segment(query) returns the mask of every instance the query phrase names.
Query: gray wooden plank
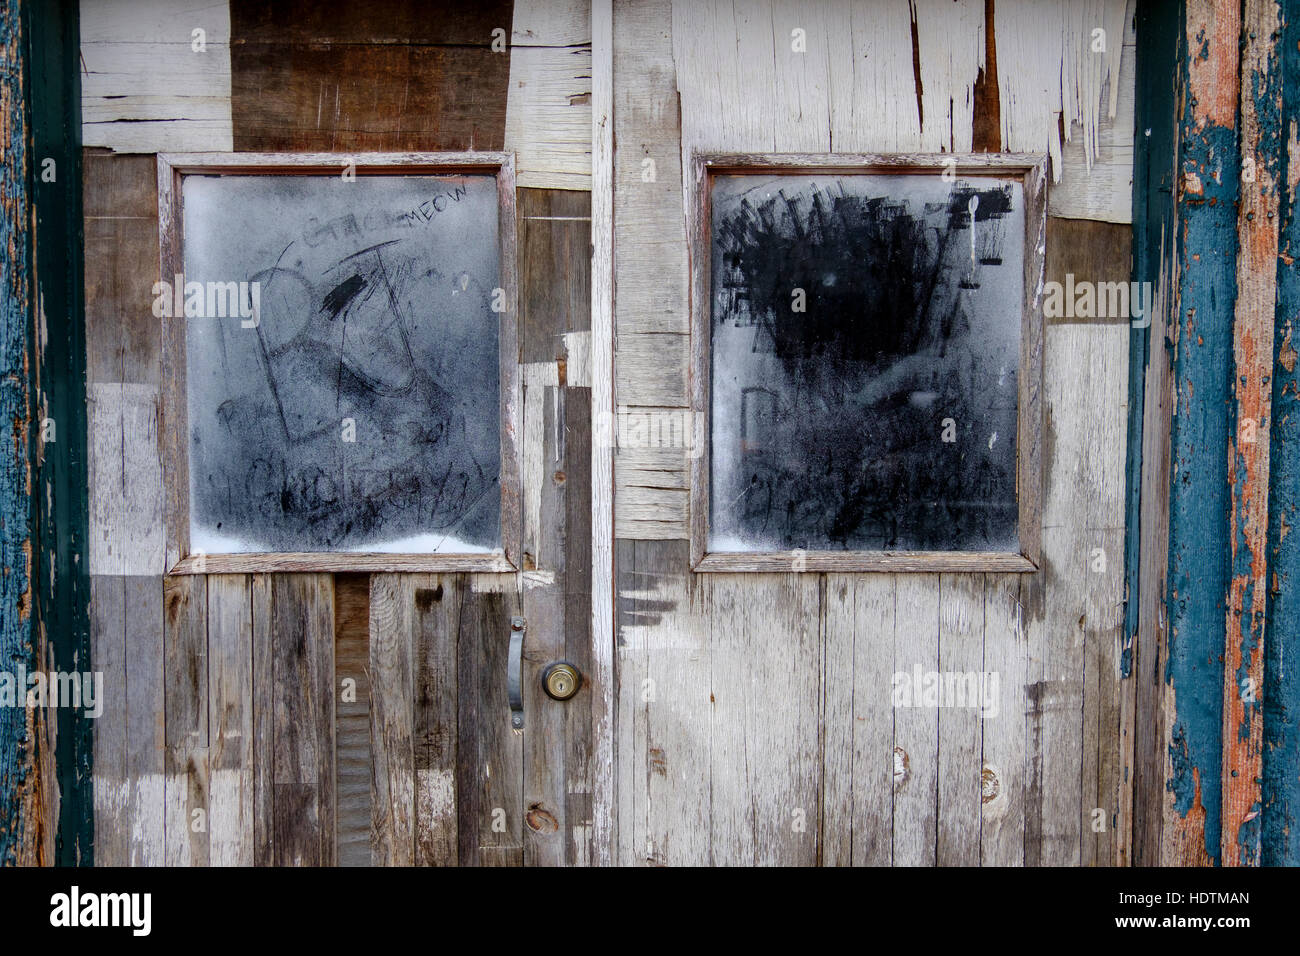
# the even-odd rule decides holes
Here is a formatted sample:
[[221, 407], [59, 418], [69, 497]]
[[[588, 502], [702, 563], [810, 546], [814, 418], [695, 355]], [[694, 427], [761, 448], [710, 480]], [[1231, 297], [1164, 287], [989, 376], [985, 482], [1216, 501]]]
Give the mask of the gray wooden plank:
[[981, 760], [983, 693], [992, 687], [984, 683], [985, 576], [973, 574], [940, 575], [939, 672], [943, 676], [944, 697], [938, 709], [938, 785], [936, 862], [942, 866], [974, 866], [980, 862], [982, 764]]
[[165, 813], [165, 756], [166, 748], [164, 658], [164, 585], [161, 576], [124, 577], [124, 598], [126, 629], [127, 771], [130, 783], [130, 865], [162, 866], [166, 858]]
[[893, 854], [894, 740], [895, 711], [892, 704], [895, 651], [897, 577], [892, 575], [856, 575], [854, 579], [854, 625], [852, 737], [853, 784], [852, 863], [856, 866], [890, 866]]
[[704, 731], [713, 723], [712, 651], [706, 582], [688, 572], [686, 541], [620, 542], [618, 557], [618, 638], [620, 686], [618, 727], [620, 863], [660, 865], [708, 865], [712, 862], [711, 791], [713, 777], [711, 733]]
[[253, 818], [254, 796], [253, 654], [251, 582], [247, 576], [213, 576], [208, 579], [207, 606], [210, 665], [209, 719], [212, 737], [209, 753], [209, 863], [214, 866], [252, 866], [254, 859], [254, 837]]
[[207, 579], [202, 577], [168, 577], [164, 579], [165, 651], [164, 659], [166, 756], [165, 810], [166, 860], [168, 866], [207, 866], [209, 855], [208, 747], [210, 742], [208, 717], [209, 697], [207, 603]]
[[333, 865], [336, 860], [334, 766], [335, 745], [334, 734], [333, 586], [329, 575], [284, 574], [271, 577], [272, 604], [271, 623], [273, 732], [275, 736], [273, 767], [273, 860], [276, 865]]
[[855, 689], [854, 652], [856, 639], [854, 578], [847, 575], [827, 575], [824, 585], [823, 614], [826, 647], [822, 694], [824, 705], [822, 720], [824, 745], [822, 811], [820, 823], [823, 865], [831, 866], [851, 866], [854, 834], [854, 697]]
[[96, 382], [89, 385], [88, 430], [89, 497], [90, 519], [88, 560], [92, 574], [143, 575], [163, 572], [163, 534], [161, 504], [162, 469], [158, 448], [159, 389], [153, 385]]
[[415, 683], [414, 718], [415, 724], [414, 751], [416, 782], [416, 810], [415, 863], [424, 866], [455, 866], [458, 862], [458, 830], [460, 809], [457, 802], [458, 704], [458, 646], [460, 614], [468, 585], [464, 575], [417, 576], [414, 583]]
[[254, 729], [253, 782], [254, 792], [253, 817], [254, 866], [271, 866], [275, 861], [274, 796], [276, 733], [274, 627], [274, 599], [271, 574], [254, 574], [251, 578], [251, 609], [253, 648], [253, 725]]
[[414, 664], [414, 589], [411, 575], [375, 575], [371, 577], [370, 600], [370, 661], [371, 689], [370, 710], [372, 814], [371, 857], [375, 866], [413, 866], [415, 847]]
[[91, 575], [90, 611], [92, 668], [102, 675], [100, 686], [102, 710], [95, 724], [93, 759], [95, 859], [100, 866], [127, 866], [131, 858], [131, 830], [130, 811], [131, 779], [128, 773], [128, 694], [126, 656], [126, 581], [122, 577]]
[[510, 729], [507, 681], [510, 618], [519, 614], [518, 595], [512, 591], [474, 590], [474, 578], [462, 608], [457, 642], [458, 664], [458, 689], [457, 804], [460, 810], [459, 858], [461, 865], [519, 865], [523, 860], [522, 738]]
[[813, 575], [790, 574], [754, 576], [712, 575], [707, 582], [711, 610], [710, 655], [713, 714], [710, 729], [712, 863], [719, 865], [812, 865], [817, 861], [821, 786], [820, 734], [822, 654], [818, 578]]
[[935, 576], [899, 575], [896, 580], [896, 611], [894, 637], [894, 665], [897, 672], [908, 675], [910, 695], [905, 706], [894, 706], [894, 733], [893, 863], [905, 866], [933, 866], [936, 861], [938, 762], [938, 710], [917, 701], [914, 684], [917, 672], [924, 676], [938, 670], [939, 610], [939, 582]]
[[985, 575], [984, 671], [998, 676], [998, 713], [983, 718], [981, 785], [980, 865], [1021, 867], [1025, 861], [1026, 717], [1027, 706], [1025, 672], [1028, 651], [1020, 604], [1020, 579], [1018, 575]]

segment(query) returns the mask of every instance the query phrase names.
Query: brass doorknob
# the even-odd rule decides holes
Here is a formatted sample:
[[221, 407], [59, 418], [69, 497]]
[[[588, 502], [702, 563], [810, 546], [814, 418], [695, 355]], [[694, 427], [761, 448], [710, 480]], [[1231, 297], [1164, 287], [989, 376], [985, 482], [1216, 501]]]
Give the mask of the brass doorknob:
[[574, 665], [566, 661], [558, 661], [550, 664], [545, 668], [542, 677], [543, 688], [547, 695], [556, 701], [563, 701], [571, 698], [579, 691], [582, 681], [582, 675]]

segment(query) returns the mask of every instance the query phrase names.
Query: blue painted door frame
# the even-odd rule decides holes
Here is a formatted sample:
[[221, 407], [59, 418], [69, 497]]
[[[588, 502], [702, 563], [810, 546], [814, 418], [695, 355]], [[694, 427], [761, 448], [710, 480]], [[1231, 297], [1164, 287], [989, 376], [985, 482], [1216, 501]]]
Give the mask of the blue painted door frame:
[[[0, 670], [8, 674], [89, 671], [89, 581], [85, 555], [87, 524], [86, 411], [83, 294], [78, 6], [75, 0], [0, 0], [0, 71], [3, 82], [3, 159], [0, 168], [0, 273], [0, 482], [3, 572], [0, 576]], [[0, 706], [0, 863], [87, 865], [93, 861], [91, 770], [92, 724], [81, 708], [25, 708], [25, 689], [14, 688], [16, 706]]]
[[[1137, 726], [1136, 864], [1300, 865], [1300, 688], [1295, 659], [1300, 642], [1300, 538], [1295, 534], [1300, 485], [1300, 392], [1296, 363], [1300, 284], [1292, 259], [1300, 250], [1294, 198], [1300, 114], [1300, 0], [1247, 0], [1241, 5], [1156, 0], [1138, 4], [1137, 116], [1134, 191], [1134, 278], [1166, 293], [1168, 330], [1134, 329], [1131, 348], [1125, 676], [1137, 682], [1138, 713], [1155, 719]], [[1275, 242], [1276, 301], [1258, 302], [1260, 250], [1272, 257]], [[1168, 400], [1156, 415], [1146, 390], [1154, 380], [1168, 387]], [[1150, 374], [1154, 363], [1167, 363], [1169, 381]], [[1143, 460], [1143, 447], [1166, 449], [1156, 460]], [[1166, 442], [1151, 442], [1151, 429], [1164, 430]]]

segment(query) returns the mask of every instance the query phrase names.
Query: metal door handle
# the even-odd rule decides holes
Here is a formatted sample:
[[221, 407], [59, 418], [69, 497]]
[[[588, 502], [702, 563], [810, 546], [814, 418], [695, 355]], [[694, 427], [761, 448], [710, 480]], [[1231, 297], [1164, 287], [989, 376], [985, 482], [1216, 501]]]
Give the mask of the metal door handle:
[[522, 649], [526, 626], [525, 619], [515, 616], [511, 621], [510, 644], [508, 662], [508, 700], [511, 713], [511, 727], [516, 734], [521, 734], [524, 727], [524, 718], [522, 698]]

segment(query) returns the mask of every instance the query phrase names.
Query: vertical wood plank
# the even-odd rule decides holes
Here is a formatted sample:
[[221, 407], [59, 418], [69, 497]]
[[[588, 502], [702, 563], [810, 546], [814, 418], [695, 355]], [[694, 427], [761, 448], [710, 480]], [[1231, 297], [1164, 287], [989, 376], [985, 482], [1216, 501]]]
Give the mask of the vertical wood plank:
[[130, 814], [131, 778], [128, 772], [128, 723], [125, 578], [92, 574], [91, 581], [91, 653], [94, 670], [103, 675], [100, 685], [102, 710], [96, 722], [94, 740], [95, 862], [101, 866], [128, 866], [131, 858], [131, 825]]
[[[570, 865], [596, 865], [611, 854], [607, 844], [594, 844], [595, 800], [612, 798], [612, 779], [600, 779], [610, 785], [611, 793], [596, 793], [597, 777], [593, 761], [597, 744], [595, 728], [603, 713], [606, 687], [593, 681], [594, 663], [599, 655], [593, 647], [592, 537], [593, 492], [592, 473], [593, 438], [590, 388], [569, 388], [565, 389], [566, 517], [564, 602], [565, 606], [564, 656], [584, 675], [584, 688], [563, 708], [566, 749], [564, 758], [563, 789], [567, 835], [564, 862]], [[600, 636], [601, 644], [613, 646], [613, 632]], [[603, 493], [607, 499], [613, 489], [605, 489]]]
[[273, 806], [273, 860], [276, 865], [332, 866], [336, 859], [334, 778], [335, 774], [333, 620], [333, 586], [331, 576], [322, 574], [284, 574], [271, 577], [272, 708], [274, 717]]
[[255, 866], [272, 866], [275, 861], [275, 827], [274, 822], [276, 749], [279, 743], [276, 736], [274, 609], [273, 576], [268, 574], [253, 574], [251, 578], [251, 611], [253, 634], [253, 722], [255, 736], [253, 829]]
[[[471, 590], [462, 606], [457, 644], [458, 664], [458, 691], [457, 804], [460, 813], [459, 858], [461, 865], [522, 865], [523, 859], [522, 739], [510, 729], [507, 682], [510, 617], [520, 614], [517, 593], [489, 590], [495, 582], [482, 576], [471, 576]], [[530, 698], [526, 689], [524, 700], [526, 716]], [[485, 590], [473, 591], [476, 581]]]
[[[618, 839], [614, 814], [615, 798], [616, 678], [615, 665], [614, 488], [611, 449], [593, 440], [591, 456], [591, 617], [592, 743], [589, 768], [592, 790], [592, 863], [610, 865]], [[591, 0], [592, 71], [591, 344], [591, 397], [592, 425], [597, 427], [614, 408], [614, 370], [613, 169], [613, 64], [614, 36], [612, 0]]]
[[985, 586], [984, 575], [944, 574], [939, 578], [939, 601], [938, 668], [943, 680], [943, 698], [938, 709], [938, 773], [936, 862], [942, 866], [974, 866], [980, 862], [983, 691], [993, 689], [984, 682]]
[[165, 577], [164, 582], [165, 620], [165, 702], [166, 764], [165, 805], [166, 861], [169, 866], [207, 866], [209, 859], [209, 753], [209, 684], [208, 661], [207, 578], [199, 576]]
[[[938, 783], [938, 717], [936, 708], [917, 705], [916, 694], [920, 688], [912, 686], [911, 706], [896, 707], [894, 711], [893, 822], [893, 863], [900, 866], [933, 866], [936, 860], [937, 795]], [[893, 654], [896, 671], [907, 675], [913, 685], [917, 674], [922, 676], [938, 670], [939, 644], [939, 582], [934, 576], [898, 575], [896, 579], [896, 611]]]
[[371, 865], [372, 781], [370, 710], [371, 682], [370, 651], [370, 576], [365, 574], [335, 574], [335, 618], [334, 622], [337, 762], [336, 779], [338, 806], [338, 850], [340, 866], [367, 866]]
[[[711, 782], [712, 864], [811, 865], [817, 861], [822, 782], [820, 725], [821, 711], [822, 637], [818, 575], [711, 575], [705, 587], [711, 592], [710, 658], [712, 667]], [[782, 634], [782, 641], [770, 640], [771, 634]]]
[[711, 861], [710, 793], [712, 782], [710, 728], [715, 704], [711, 683], [713, 653], [710, 643], [707, 581], [688, 573], [686, 541], [623, 541], [618, 551], [619, 745], [619, 862], [623, 865], [708, 865]]
[[125, 577], [126, 657], [128, 669], [126, 684], [128, 753], [127, 770], [130, 783], [130, 865], [163, 866], [166, 859], [165, 807], [166, 701], [164, 672], [165, 660], [164, 584], [161, 576]]
[[210, 844], [209, 863], [214, 866], [252, 866], [254, 859], [254, 749], [256, 742], [254, 727], [252, 608], [251, 583], [248, 575], [217, 575], [208, 578], [208, 625], [210, 660], [210, 721], [211, 733], [208, 823]]
[[414, 587], [411, 575], [373, 575], [370, 596], [370, 664], [371, 688], [370, 711], [372, 814], [371, 855], [373, 866], [413, 866], [415, 846], [414, 664]]
[[827, 574], [825, 589], [826, 654], [825, 675], [825, 790], [822, 825], [823, 865], [888, 866], [892, 861], [893, 757], [895, 712], [892, 704], [895, 614], [895, 575]]
[[459, 626], [468, 583], [465, 575], [421, 575], [414, 578], [415, 690], [415, 748], [416, 804], [415, 863], [424, 866], [453, 866], [458, 864], [458, 829], [460, 810], [457, 800], [457, 770], [459, 733], [458, 652]]
[[1020, 575], [985, 575], [984, 620], [984, 672], [998, 677], [997, 713], [982, 718], [980, 864], [990, 866], [1022, 866], [1025, 861], [1025, 793], [1028, 782], [1026, 776], [1026, 678], [1027, 648], [1020, 601]]

